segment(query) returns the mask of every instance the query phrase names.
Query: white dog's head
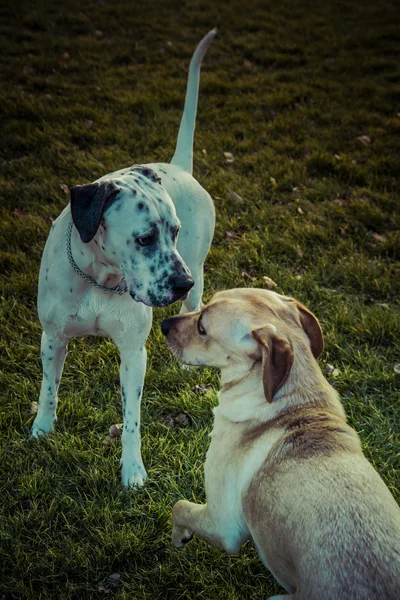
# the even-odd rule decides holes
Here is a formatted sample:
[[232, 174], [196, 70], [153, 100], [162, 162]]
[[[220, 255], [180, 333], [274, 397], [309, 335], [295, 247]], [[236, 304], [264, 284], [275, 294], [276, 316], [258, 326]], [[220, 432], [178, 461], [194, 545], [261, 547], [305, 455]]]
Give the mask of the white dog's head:
[[199, 311], [175, 316], [164, 320], [161, 326], [170, 348], [177, 358], [186, 364], [218, 367], [223, 369], [244, 363], [250, 369], [255, 361], [262, 360], [264, 389], [267, 400], [271, 402], [275, 394], [282, 386], [289, 375], [297, 352], [310, 352], [317, 358], [323, 350], [323, 339], [321, 329], [315, 316], [305, 307], [296, 300], [267, 290], [242, 288], [224, 291], [216, 293], [210, 302]]
[[105, 181], [71, 188], [71, 214], [82, 241], [96, 245], [96, 253], [102, 253], [101, 260], [113, 267], [117, 267], [126, 280], [130, 294], [137, 300], [151, 306], [165, 306], [185, 297], [193, 285], [189, 270], [177, 250], [176, 245], [180, 224], [171, 198], [161, 184], [161, 180], [153, 170], [147, 167], [134, 167], [113, 181]]

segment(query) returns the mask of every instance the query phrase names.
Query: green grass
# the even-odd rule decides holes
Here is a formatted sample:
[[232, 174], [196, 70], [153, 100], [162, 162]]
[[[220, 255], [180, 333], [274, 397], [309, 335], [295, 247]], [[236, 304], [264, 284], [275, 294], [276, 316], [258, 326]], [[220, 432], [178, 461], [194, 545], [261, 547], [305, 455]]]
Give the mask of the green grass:
[[[122, 490], [119, 481], [119, 445], [103, 445], [110, 424], [121, 422], [117, 351], [110, 341], [93, 339], [71, 341], [61, 386], [57, 432], [38, 442], [29, 441], [31, 403], [37, 400], [40, 386], [40, 329], [35, 306], [40, 258], [51, 222], [69, 201], [60, 186], [86, 183], [127, 164], [168, 159], [172, 156], [185, 92], [187, 64], [197, 41], [216, 24], [220, 30], [203, 65], [195, 147], [195, 175], [214, 197], [217, 215], [216, 236], [206, 264], [206, 299], [217, 289], [263, 284], [264, 274], [277, 281], [279, 291], [300, 299], [321, 318], [326, 344], [320, 368], [331, 362], [341, 372], [332, 382], [340, 392], [350, 422], [360, 434], [364, 450], [395, 496], [400, 501], [399, 380], [393, 366], [400, 361], [400, 183], [400, 111], [399, 20], [397, 3], [364, 0], [317, 3], [305, 0], [219, 3], [203, 0], [143, 3], [99, 1], [56, 3], [46, 0], [3, 4], [0, 10], [2, 134], [0, 138], [1, 228], [0, 251], [1, 290], [0, 393], [0, 598], [58, 599], [114, 597], [120, 599], [260, 599], [280, 590], [247, 543], [238, 556], [229, 557], [198, 538], [179, 552], [170, 545], [171, 507], [180, 497], [204, 501], [203, 466], [218, 386], [218, 374], [212, 370], [182, 371], [169, 353], [159, 331], [160, 320], [178, 309], [155, 310], [154, 326], [148, 342], [149, 360], [143, 404], [143, 454], [150, 480], [140, 492]], [[180, 410], [190, 415], [191, 427], [169, 430], [160, 421], [162, 414]], [[234, 165], [225, 165], [225, 151], [235, 154]], [[243, 203], [231, 201], [231, 190], [243, 197]], [[365, 146], [356, 138], [369, 135], [372, 144]], [[119, 583], [113, 587], [108, 576], [119, 573]], [[205, 393], [198, 394], [195, 385], [209, 384]], [[226, 231], [236, 231], [236, 239], [226, 240]]]

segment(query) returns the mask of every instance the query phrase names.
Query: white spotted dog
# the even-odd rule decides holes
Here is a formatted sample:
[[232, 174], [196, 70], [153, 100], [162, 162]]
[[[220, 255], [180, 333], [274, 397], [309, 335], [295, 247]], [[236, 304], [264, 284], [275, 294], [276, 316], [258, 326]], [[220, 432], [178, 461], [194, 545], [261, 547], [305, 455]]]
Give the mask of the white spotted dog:
[[242, 543], [249, 539], [253, 541], [261, 559], [288, 594], [272, 598], [290, 600], [400, 600], [400, 509], [384, 482], [363, 454], [358, 434], [348, 425], [338, 394], [325, 379], [316, 361], [323, 348], [322, 332], [315, 316], [304, 306], [295, 300], [266, 290], [252, 289], [235, 289], [216, 293], [208, 304], [199, 311], [165, 319], [161, 326], [172, 352], [185, 364], [217, 367], [221, 369], [221, 387], [218, 407], [214, 409], [214, 425], [205, 464], [205, 486], [207, 503], [200, 505], [182, 499], [174, 506], [172, 541], [178, 547], [188, 542], [195, 533], [230, 553], [238, 552]]
[[120, 350], [120, 376], [123, 410], [122, 454], [121, 463], [123, 485], [142, 486], [146, 478], [140, 447], [140, 405], [146, 366], [145, 344], [151, 328], [153, 307], [167, 306], [179, 299], [183, 300], [182, 312], [200, 309], [203, 289], [203, 264], [212, 241], [215, 222], [215, 212], [211, 197], [192, 176], [193, 144], [201, 62], [217, 31], [213, 29], [202, 39], [191, 60], [184, 108], [175, 153], [171, 163], [155, 163], [130, 167], [106, 175], [93, 183], [71, 188], [71, 202], [53, 224], [44, 250], [39, 277], [38, 312], [43, 329], [41, 349], [43, 376], [38, 411], [31, 433], [34, 438], [52, 432], [56, 419], [57, 393], [69, 339], [74, 336], [98, 335], [111, 337]]

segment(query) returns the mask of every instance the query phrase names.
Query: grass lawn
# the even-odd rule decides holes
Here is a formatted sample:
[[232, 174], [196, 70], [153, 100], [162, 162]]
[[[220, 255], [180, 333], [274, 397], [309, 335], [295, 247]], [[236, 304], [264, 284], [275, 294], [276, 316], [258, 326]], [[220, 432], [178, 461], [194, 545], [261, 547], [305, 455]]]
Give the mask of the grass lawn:
[[[248, 543], [237, 556], [228, 556], [197, 538], [180, 552], [170, 544], [171, 506], [180, 498], [204, 501], [203, 466], [218, 388], [219, 374], [211, 369], [182, 371], [166, 347], [158, 325], [165, 316], [177, 312], [178, 305], [154, 312], [154, 326], [148, 342], [149, 361], [142, 410], [143, 456], [150, 480], [139, 492], [123, 490], [119, 481], [120, 444], [104, 445], [110, 425], [122, 421], [116, 347], [109, 341], [93, 338], [72, 340], [61, 382], [57, 432], [40, 441], [28, 441], [32, 403], [38, 399], [41, 378], [40, 347], [41, 329], [35, 309], [40, 259], [51, 222], [68, 202], [67, 187], [90, 182], [106, 173], [134, 163], [167, 160], [172, 156], [183, 105], [188, 63], [197, 41], [216, 24], [219, 31], [203, 65], [195, 146], [195, 176], [214, 198], [217, 215], [216, 235], [206, 265], [205, 299], [218, 289], [242, 286], [264, 287], [263, 275], [274, 279], [278, 291], [297, 298], [317, 314], [324, 330], [326, 347], [319, 364], [326, 373], [328, 363], [338, 370], [327, 377], [340, 393], [350, 422], [360, 434], [365, 454], [400, 501], [400, 375], [393, 369], [400, 360], [400, 158], [400, 35], [398, 3], [389, 1], [345, 0], [316, 3], [309, 0], [257, 1], [166, 0], [149, 3], [103, 0], [41, 2], [8, 0], [0, 7], [2, 132], [0, 137], [1, 183], [0, 225], [1, 318], [0, 365], [0, 599], [68, 599], [73, 598], [258, 600], [280, 590]], [[176, 411], [188, 414], [189, 426], [170, 429], [162, 423], [164, 414]], [[225, 151], [234, 154], [234, 164], [226, 164]]]

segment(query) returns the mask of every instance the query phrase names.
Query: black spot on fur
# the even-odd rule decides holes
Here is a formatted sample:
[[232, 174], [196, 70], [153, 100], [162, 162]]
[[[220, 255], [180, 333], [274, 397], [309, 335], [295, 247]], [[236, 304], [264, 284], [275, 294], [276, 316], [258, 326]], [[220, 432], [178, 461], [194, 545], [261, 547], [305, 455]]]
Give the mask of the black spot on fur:
[[148, 297], [151, 304], [152, 305], [156, 306], [159, 304], [159, 300], [158, 296], [151, 291], [148, 292]]
[[139, 166], [135, 166], [130, 169], [130, 171], [136, 171], [140, 173], [147, 178], [156, 183], [162, 184], [161, 183], [161, 179], [154, 170], [148, 167]]

